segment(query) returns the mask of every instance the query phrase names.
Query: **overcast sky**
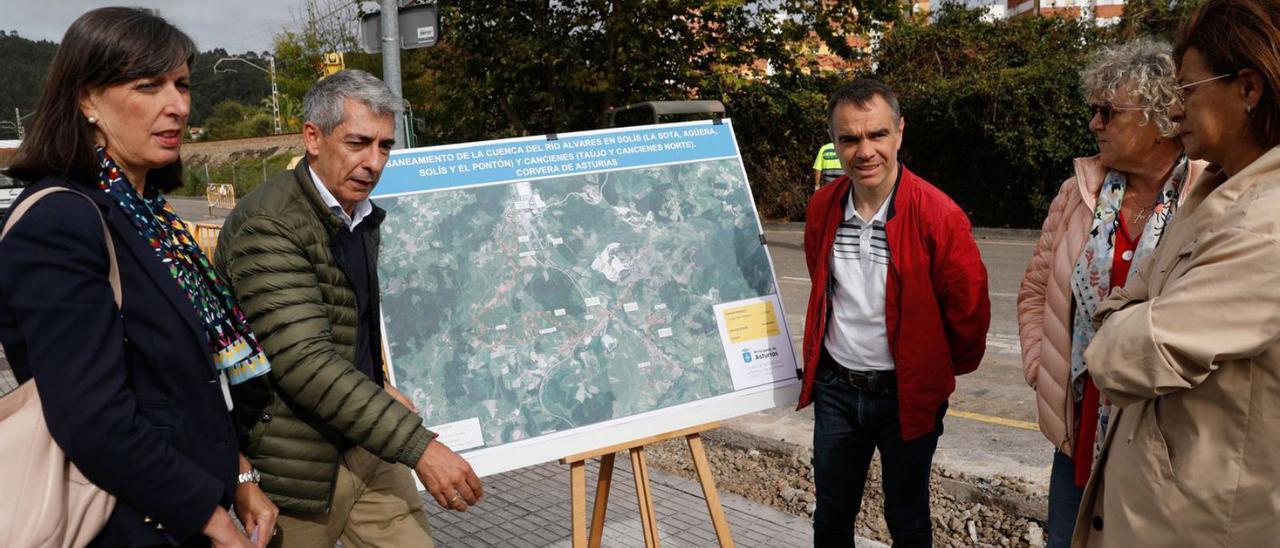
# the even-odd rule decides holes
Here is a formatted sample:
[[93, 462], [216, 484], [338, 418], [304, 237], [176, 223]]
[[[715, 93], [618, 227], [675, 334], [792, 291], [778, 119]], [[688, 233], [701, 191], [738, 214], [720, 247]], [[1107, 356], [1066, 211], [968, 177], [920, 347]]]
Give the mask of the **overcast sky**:
[[43, 39], [58, 42], [72, 21], [85, 12], [96, 7], [119, 5], [158, 8], [161, 15], [190, 35], [202, 51], [220, 47], [234, 53], [270, 50], [273, 34], [281, 28], [294, 26], [304, 9], [304, 0], [0, 0], [0, 29], [6, 32], [17, 30], [22, 37], [35, 40]]

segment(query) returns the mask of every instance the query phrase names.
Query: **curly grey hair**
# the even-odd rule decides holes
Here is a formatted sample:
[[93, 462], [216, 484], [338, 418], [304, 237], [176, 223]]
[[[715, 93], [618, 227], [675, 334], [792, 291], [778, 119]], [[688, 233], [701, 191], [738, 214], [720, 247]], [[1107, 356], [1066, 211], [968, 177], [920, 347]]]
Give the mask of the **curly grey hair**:
[[1144, 37], [1123, 44], [1106, 47], [1097, 52], [1090, 63], [1080, 74], [1083, 94], [1090, 103], [1108, 103], [1118, 100], [1143, 109], [1144, 124], [1154, 122], [1161, 135], [1168, 137], [1177, 134], [1177, 124], [1170, 119], [1169, 111], [1178, 101], [1176, 90], [1176, 67], [1173, 59], [1171, 46], [1166, 42]]
[[354, 69], [345, 69], [337, 72], [325, 78], [312, 87], [304, 97], [304, 112], [305, 120], [314, 124], [327, 136], [343, 121], [345, 99], [352, 99], [362, 102], [377, 116], [398, 115], [403, 109], [402, 103], [395, 96], [384, 82], [365, 71]]

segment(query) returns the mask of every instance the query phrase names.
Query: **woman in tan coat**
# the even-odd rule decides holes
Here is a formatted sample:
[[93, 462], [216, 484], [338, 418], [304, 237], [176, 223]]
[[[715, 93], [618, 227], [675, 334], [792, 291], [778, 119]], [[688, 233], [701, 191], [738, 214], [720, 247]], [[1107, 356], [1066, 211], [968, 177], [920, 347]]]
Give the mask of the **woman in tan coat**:
[[1102, 324], [1086, 353], [1089, 371], [1101, 392], [1117, 406], [1075, 528], [1076, 546], [1161, 546], [1230, 547], [1276, 546], [1280, 541], [1280, 295], [1280, 147], [1280, 56], [1273, 45], [1280, 42], [1280, 3], [1273, 0], [1207, 0], [1183, 26], [1176, 51], [1181, 106], [1172, 112], [1188, 155], [1213, 165], [1194, 185], [1160, 245], [1136, 275], [1099, 306], [1094, 318]]
[[1113, 287], [1122, 285], [1136, 264], [1153, 250], [1191, 181], [1203, 170], [1203, 163], [1188, 161], [1173, 134], [1177, 127], [1168, 116], [1176, 101], [1175, 68], [1169, 44], [1143, 39], [1101, 51], [1082, 73], [1083, 91], [1094, 112], [1089, 124], [1098, 141], [1099, 155], [1075, 160], [1075, 176], [1065, 182], [1052, 204], [1035, 253], [1021, 284], [1018, 311], [1026, 381], [1036, 390], [1040, 428], [1055, 448], [1049, 497], [1049, 548], [1068, 547], [1080, 500], [1095, 454], [1095, 433], [1106, 420], [1107, 407], [1087, 374], [1083, 353], [1094, 333], [1090, 315]]

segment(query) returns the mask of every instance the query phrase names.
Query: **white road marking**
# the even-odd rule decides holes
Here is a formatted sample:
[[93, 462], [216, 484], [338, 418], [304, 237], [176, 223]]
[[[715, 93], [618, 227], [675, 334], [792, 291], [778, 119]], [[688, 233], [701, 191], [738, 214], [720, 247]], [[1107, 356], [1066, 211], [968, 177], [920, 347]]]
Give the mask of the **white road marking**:
[[986, 346], [989, 354], [997, 354], [1013, 356], [1021, 356], [1020, 338], [1016, 334], [989, 332], [986, 338]]

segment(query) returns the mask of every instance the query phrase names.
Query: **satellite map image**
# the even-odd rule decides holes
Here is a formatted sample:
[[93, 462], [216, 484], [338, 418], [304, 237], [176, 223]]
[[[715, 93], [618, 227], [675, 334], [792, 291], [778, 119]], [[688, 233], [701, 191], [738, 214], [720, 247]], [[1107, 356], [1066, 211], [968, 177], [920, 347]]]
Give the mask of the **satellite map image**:
[[484, 446], [494, 446], [724, 394], [734, 391], [713, 308], [717, 304], [775, 294], [772, 273], [739, 159], [724, 159], [376, 198], [378, 205], [386, 209], [380, 264], [383, 316], [396, 385], [417, 404], [427, 426], [478, 420]]

